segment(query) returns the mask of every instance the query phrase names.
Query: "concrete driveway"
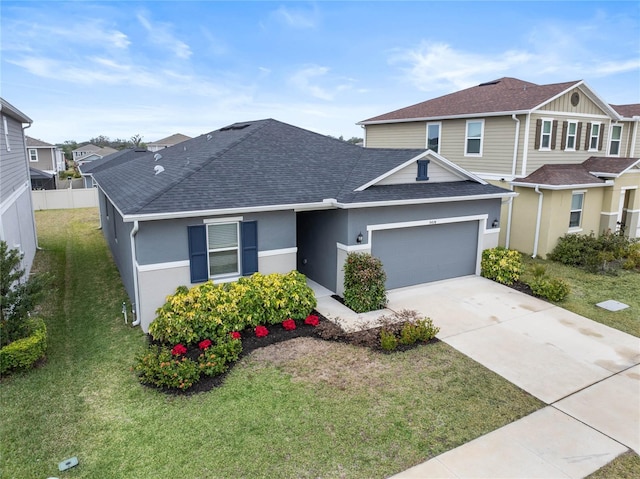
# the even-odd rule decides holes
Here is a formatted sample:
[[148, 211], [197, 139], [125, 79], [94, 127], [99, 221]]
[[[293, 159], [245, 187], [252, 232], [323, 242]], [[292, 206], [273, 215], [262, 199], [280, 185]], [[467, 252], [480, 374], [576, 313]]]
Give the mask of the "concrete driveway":
[[341, 317], [343, 325], [354, 327], [375, 324], [375, 317], [404, 309], [416, 310], [432, 319], [441, 329], [437, 337], [549, 405], [526, 417], [399, 474], [393, 478], [478, 477], [585, 477], [630, 448], [640, 454], [640, 339], [588, 319], [481, 277], [470, 276], [388, 291], [387, 310], [357, 315], [328, 296], [318, 297], [318, 311], [330, 318]]

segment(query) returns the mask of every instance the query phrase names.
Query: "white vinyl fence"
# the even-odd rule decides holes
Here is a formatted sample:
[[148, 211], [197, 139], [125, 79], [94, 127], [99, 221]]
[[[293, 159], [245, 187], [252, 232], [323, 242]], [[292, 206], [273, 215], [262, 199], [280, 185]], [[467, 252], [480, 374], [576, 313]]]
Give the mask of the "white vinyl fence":
[[34, 210], [63, 209], [94, 207], [98, 207], [98, 193], [97, 188], [87, 188], [85, 189], [44, 190], [32, 190], [32, 196], [33, 206]]

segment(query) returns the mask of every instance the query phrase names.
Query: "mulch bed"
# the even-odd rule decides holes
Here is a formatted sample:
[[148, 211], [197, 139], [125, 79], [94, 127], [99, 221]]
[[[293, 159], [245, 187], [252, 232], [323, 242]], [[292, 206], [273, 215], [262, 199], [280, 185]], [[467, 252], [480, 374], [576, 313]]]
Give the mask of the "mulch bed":
[[511, 285], [507, 285], [513, 289], [518, 291], [529, 295], [535, 297], [537, 297], [532, 291], [531, 287], [527, 284], [521, 281], [517, 280]]
[[[385, 351], [380, 347], [379, 336], [381, 327], [348, 333], [315, 310], [311, 313], [319, 317], [319, 322], [317, 326], [306, 325], [303, 320], [296, 320], [296, 330], [286, 330], [279, 324], [267, 326], [269, 330], [269, 335], [260, 338], [256, 337], [253, 328], [248, 328], [240, 332], [243, 349], [239, 359], [250, 354], [252, 351], [295, 338], [308, 337], [329, 341], [335, 341], [366, 348], [386, 354], [410, 350], [424, 343], [419, 342], [411, 345], [400, 345], [393, 351]], [[223, 384], [226, 376], [233, 368], [235, 361], [225, 373], [212, 377], [203, 375], [197, 383], [185, 391], [167, 388], [159, 388], [153, 385], [144, 385], [172, 395], [189, 395], [208, 391]], [[201, 351], [196, 347], [188, 349], [186, 356], [196, 360]], [[149, 344], [160, 344], [149, 335], [147, 335]], [[428, 342], [438, 342], [435, 338]]]

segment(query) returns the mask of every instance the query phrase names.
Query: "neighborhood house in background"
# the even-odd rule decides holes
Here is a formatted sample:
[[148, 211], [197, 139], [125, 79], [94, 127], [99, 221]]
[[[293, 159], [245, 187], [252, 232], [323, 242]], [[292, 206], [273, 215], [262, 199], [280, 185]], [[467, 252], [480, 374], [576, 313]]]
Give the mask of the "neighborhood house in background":
[[383, 260], [388, 289], [464, 275], [479, 274], [482, 249], [498, 245], [500, 203], [515, 193], [488, 183], [435, 153], [417, 149], [367, 149], [271, 119], [236, 123], [157, 152], [129, 152], [95, 164], [95, 169], [80, 168], [84, 175], [91, 175], [98, 187], [101, 226], [143, 329], [147, 331], [156, 311], [179, 285], [189, 286], [212, 279], [216, 282], [232, 281], [258, 271], [264, 274], [297, 270], [332, 291], [342, 294], [344, 262], [349, 252], [369, 252]]
[[0, 143], [0, 239], [6, 242], [9, 249], [17, 249], [23, 256], [21, 267], [25, 270], [26, 275], [30, 273], [37, 246], [36, 228], [31, 196], [31, 187], [24, 129], [30, 126], [34, 121], [5, 100], [0, 97], [0, 113], [2, 117]]
[[166, 138], [153, 142], [147, 144], [147, 149], [152, 152], [156, 152], [165, 148], [167, 148], [190, 139], [191, 137], [178, 133], [176, 133]]
[[117, 152], [119, 150], [109, 147], [99, 147], [92, 144], [88, 144], [73, 150], [72, 151], [73, 161], [75, 161], [76, 165], [80, 165], [102, 158], [106, 156]]
[[361, 121], [365, 129], [365, 148], [428, 148], [492, 184], [511, 188], [520, 195], [503, 205], [500, 221], [500, 244], [530, 254], [544, 256], [552, 250], [560, 236], [571, 232], [594, 233], [623, 230], [630, 238], [640, 237], [640, 170], [638, 161], [640, 105], [609, 105], [583, 81], [539, 85], [513, 78], [503, 78]]

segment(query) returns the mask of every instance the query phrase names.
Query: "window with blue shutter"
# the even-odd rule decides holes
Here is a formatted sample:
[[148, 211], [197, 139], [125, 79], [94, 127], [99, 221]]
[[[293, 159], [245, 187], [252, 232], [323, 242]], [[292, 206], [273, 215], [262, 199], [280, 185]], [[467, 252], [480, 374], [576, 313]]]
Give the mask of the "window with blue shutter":
[[242, 258], [242, 276], [248, 276], [258, 271], [258, 256], [257, 233], [257, 221], [246, 221], [241, 223]]
[[417, 160], [417, 166], [418, 168], [416, 180], [419, 181], [424, 181], [429, 180], [428, 173], [428, 167], [430, 160]]
[[204, 282], [209, 279], [208, 257], [206, 225], [198, 225], [196, 226], [188, 226], [189, 262], [190, 260], [190, 278], [192, 283]]

